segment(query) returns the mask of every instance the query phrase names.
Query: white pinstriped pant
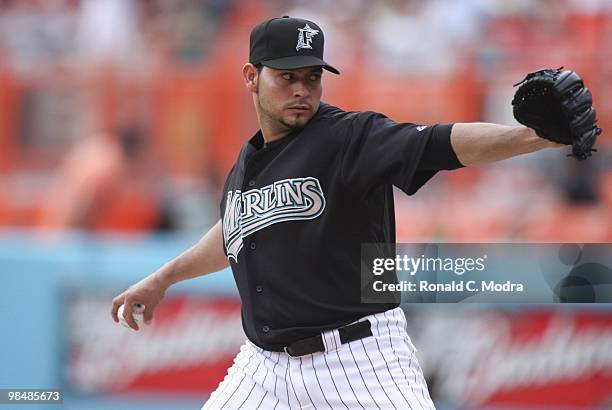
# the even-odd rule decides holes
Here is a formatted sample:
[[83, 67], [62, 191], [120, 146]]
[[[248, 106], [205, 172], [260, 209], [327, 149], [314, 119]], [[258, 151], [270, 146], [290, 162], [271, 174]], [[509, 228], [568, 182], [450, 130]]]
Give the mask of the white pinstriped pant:
[[248, 341], [243, 345], [224, 379], [201, 410], [226, 409], [399, 409], [424, 410], [434, 409], [422, 372], [415, 355], [416, 351], [406, 331], [406, 319], [401, 307], [365, 317], [358, 321], [369, 319], [372, 324], [373, 336], [340, 345], [338, 330], [324, 332], [322, 337], [327, 351], [298, 357], [292, 357], [283, 352], [270, 352], [260, 348]]

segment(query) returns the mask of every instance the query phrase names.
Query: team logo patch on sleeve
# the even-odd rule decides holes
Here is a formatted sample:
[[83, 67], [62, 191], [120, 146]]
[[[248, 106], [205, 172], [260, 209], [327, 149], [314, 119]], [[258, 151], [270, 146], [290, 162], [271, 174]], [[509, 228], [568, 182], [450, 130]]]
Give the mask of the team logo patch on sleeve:
[[325, 197], [318, 179], [313, 177], [280, 180], [264, 187], [243, 192], [239, 190], [228, 191], [223, 220], [223, 232], [225, 247], [229, 258], [237, 262], [237, 257], [243, 245], [243, 238], [255, 232], [274, 224], [289, 221], [314, 219], [321, 215], [325, 208]]

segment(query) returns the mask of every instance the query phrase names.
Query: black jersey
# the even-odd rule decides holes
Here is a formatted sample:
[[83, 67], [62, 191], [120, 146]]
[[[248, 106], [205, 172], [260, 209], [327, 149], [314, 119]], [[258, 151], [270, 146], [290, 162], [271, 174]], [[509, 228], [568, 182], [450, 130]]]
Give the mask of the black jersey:
[[397, 123], [376, 112], [347, 112], [322, 102], [317, 112], [304, 128], [292, 132], [280, 140], [265, 145], [260, 131], [244, 145], [227, 179], [221, 204], [224, 244], [242, 301], [242, 322], [247, 337], [261, 348], [277, 351], [297, 340], [347, 324], [361, 317], [395, 307], [398, 303], [361, 303], [360, 243], [395, 243], [393, 184], [408, 194], [413, 194], [439, 170], [462, 167], [450, 144], [451, 125], [420, 126], [409, 123]]

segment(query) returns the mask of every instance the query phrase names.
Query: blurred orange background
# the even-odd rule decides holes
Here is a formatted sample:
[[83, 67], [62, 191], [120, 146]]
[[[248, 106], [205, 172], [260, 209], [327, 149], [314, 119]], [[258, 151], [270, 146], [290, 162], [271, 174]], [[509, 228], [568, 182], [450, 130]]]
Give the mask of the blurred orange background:
[[591, 89], [603, 133], [597, 144], [599, 151], [589, 161], [578, 162], [564, 156], [568, 150], [550, 150], [488, 166], [441, 174], [414, 198], [397, 195], [398, 240], [498, 241], [517, 240], [599, 242], [612, 240], [612, 180], [609, 131], [612, 127], [612, 103], [604, 97], [612, 93], [612, 12], [604, 1], [524, 1], [511, 4], [501, 1], [340, 1], [331, 5], [323, 1], [96, 1], [92, 0], [0, 1], [0, 182], [2, 186], [0, 226], [85, 229], [89, 231], [175, 231], [202, 232], [218, 218], [218, 204], [224, 179], [242, 144], [258, 129], [252, 103], [241, 77], [241, 66], [247, 61], [249, 29], [263, 19], [283, 13], [315, 19], [326, 31], [326, 59], [341, 69], [341, 76], [325, 75], [323, 100], [349, 110], [376, 110], [398, 121], [421, 123], [485, 121], [513, 124], [510, 103], [513, 87], [529, 70], [563, 66], [578, 71]]

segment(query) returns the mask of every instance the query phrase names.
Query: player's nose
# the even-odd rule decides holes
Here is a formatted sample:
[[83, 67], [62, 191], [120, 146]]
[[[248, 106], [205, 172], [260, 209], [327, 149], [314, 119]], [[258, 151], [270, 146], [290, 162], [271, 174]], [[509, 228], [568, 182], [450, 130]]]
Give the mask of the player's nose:
[[308, 97], [310, 93], [307, 86], [304, 81], [295, 81], [293, 85], [293, 96], [299, 98], [303, 98]]

